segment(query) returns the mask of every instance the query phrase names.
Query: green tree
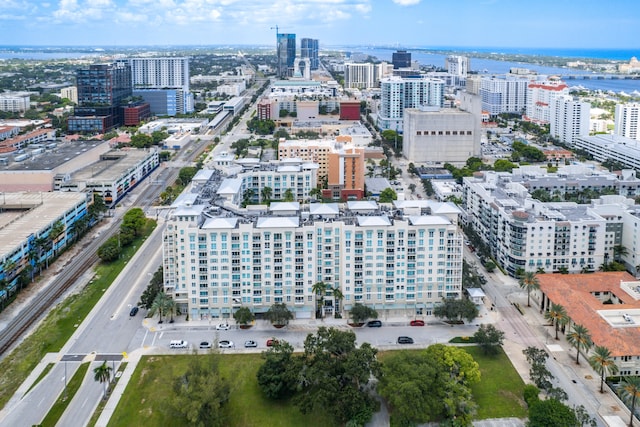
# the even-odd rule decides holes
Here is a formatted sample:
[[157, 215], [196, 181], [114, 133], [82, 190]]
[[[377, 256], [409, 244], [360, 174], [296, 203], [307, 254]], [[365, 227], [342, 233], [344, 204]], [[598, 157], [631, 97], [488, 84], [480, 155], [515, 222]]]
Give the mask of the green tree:
[[152, 137], [149, 135], [141, 133], [137, 133], [131, 137], [131, 141], [130, 142], [131, 146], [135, 147], [136, 148], [148, 148], [152, 146], [154, 142]]
[[485, 269], [490, 273], [494, 271], [497, 267], [495, 263], [493, 261], [489, 260], [484, 265]]
[[344, 295], [341, 290], [337, 285], [336, 287], [332, 288], [331, 291], [333, 297], [335, 302], [335, 312], [334, 316], [337, 318], [341, 318], [340, 309], [341, 305], [341, 301], [344, 299]]
[[629, 376], [624, 379], [620, 384], [620, 395], [623, 401], [629, 405], [630, 405], [630, 412], [631, 414], [629, 423], [629, 427], [633, 427], [633, 422], [637, 400], [640, 396], [640, 377], [633, 377]]
[[268, 186], [266, 186], [262, 188], [261, 193], [261, 201], [264, 202], [269, 203], [271, 200], [272, 192], [272, 188]]
[[545, 319], [551, 321], [555, 328], [555, 337], [557, 341], [559, 339], [558, 334], [559, 329], [560, 325], [564, 325], [569, 321], [568, 316], [565, 308], [561, 305], [556, 303], [552, 303], [549, 309], [545, 314]]
[[137, 305], [142, 308], [149, 310], [152, 306], [153, 302], [158, 294], [163, 291], [164, 286], [163, 283], [163, 266], [161, 265], [156, 271], [153, 275], [148, 286], [143, 292]]
[[519, 284], [521, 288], [527, 291], [527, 306], [530, 307], [530, 297], [531, 291], [535, 291], [540, 289], [540, 284], [535, 272], [526, 271], [519, 279]]
[[579, 364], [579, 359], [580, 351], [584, 350], [586, 354], [593, 344], [590, 333], [587, 328], [580, 324], [574, 324], [571, 332], [567, 333], [567, 340], [572, 346], [576, 348], [576, 363]]
[[241, 325], [247, 325], [251, 323], [255, 320], [255, 316], [253, 312], [247, 307], [240, 307], [233, 315], [236, 322]]
[[293, 202], [295, 199], [295, 197], [292, 189], [291, 188], [287, 188], [284, 193], [284, 201], [287, 202]]
[[287, 325], [289, 321], [294, 317], [292, 312], [287, 308], [285, 303], [274, 303], [269, 309], [265, 315], [265, 316], [273, 325], [280, 326]]
[[103, 361], [103, 364], [93, 369], [94, 375], [94, 380], [103, 384], [103, 399], [106, 399], [107, 395], [107, 386], [110, 380], [112, 368], [107, 365], [106, 361]]
[[160, 145], [165, 139], [169, 138], [170, 135], [166, 132], [162, 131], [153, 131], [151, 135], [153, 145]]
[[379, 196], [379, 202], [382, 203], [391, 203], [395, 200], [397, 200], [397, 194], [392, 188], [388, 187], [381, 191], [380, 195]]
[[475, 341], [483, 350], [485, 354], [495, 354], [498, 352], [498, 348], [503, 344], [505, 333], [498, 329], [493, 325], [489, 324], [489, 325], [482, 324], [473, 336]]
[[497, 159], [494, 163], [494, 170], [497, 172], [511, 172], [516, 166], [517, 165], [513, 163], [508, 160], [504, 159]]
[[328, 414], [337, 425], [365, 425], [379, 406], [374, 398], [368, 391], [368, 386], [372, 378], [379, 375], [379, 365], [376, 358], [377, 350], [368, 343], [363, 343], [360, 347], [356, 347], [356, 335], [351, 331], [343, 331], [333, 328], [320, 327], [315, 335], [309, 334], [305, 340], [304, 353], [300, 356], [299, 379], [299, 391], [293, 398], [294, 403], [304, 414], [319, 410]]
[[479, 311], [475, 304], [470, 300], [466, 298], [443, 298], [441, 303], [436, 306], [433, 311], [433, 315], [439, 318], [445, 318], [450, 321], [459, 321], [464, 319], [470, 322], [479, 315]]
[[315, 295], [316, 309], [316, 318], [324, 318], [324, 298], [328, 289], [329, 289], [329, 285], [321, 281], [315, 283], [312, 287], [312, 291]]
[[551, 381], [553, 377], [546, 367], [546, 361], [550, 355], [546, 351], [533, 347], [527, 347], [523, 352], [531, 366], [529, 374], [530, 378], [539, 389], [547, 391], [553, 387]]
[[98, 248], [97, 254], [102, 261], [107, 263], [118, 259], [122, 251], [122, 249], [120, 245], [117, 237], [111, 237], [104, 243]]
[[257, 376], [258, 386], [268, 399], [285, 399], [290, 397], [295, 393], [298, 382], [299, 360], [293, 357], [293, 348], [288, 342], [281, 340], [277, 340], [267, 351], [262, 353], [262, 357], [265, 361], [258, 369]]
[[197, 172], [197, 168], [192, 166], [188, 166], [180, 169], [178, 176], [178, 180], [181, 184], [181, 185], [185, 186], [190, 183], [193, 177], [194, 177]]
[[375, 319], [379, 316], [376, 310], [370, 307], [364, 305], [360, 303], [355, 303], [350, 312], [350, 315], [354, 323], [360, 324], [364, 322], [369, 319]]
[[532, 427], [567, 426], [568, 427], [577, 426], [577, 420], [575, 414], [571, 408], [556, 399], [550, 398], [552, 399], [539, 400], [533, 403], [529, 409], [529, 420], [527, 426]]
[[625, 246], [621, 245], [615, 245], [613, 248], [614, 256], [614, 260], [618, 262], [622, 262], [622, 258], [626, 257], [627, 256], [629, 251], [628, 250]]
[[601, 381], [600, 388], [600, 393], [605, 393], [603, 388], [605, 377], [609, 375], [613, 375], [617, 374], [619, 368], [616, 364], [614, 359], [611, 355], [609, 349], [603, 346], [594, 346], [594, 353], [589, 358], [589, 362], [591, 366], [600, 376]]
[[148, 317], [154, 317], [157, 313], [159, 316], [159, 323], [164, 323], [162, 318], [166, 313], [167, 301], [170, 297], [163, 292], [159, 292], [156, 296], [148, 312]]
[[472, 401], [471, 386], [480, 380], [479, 366], [467, 352], [460, 348], [436, 344], [423, 351], [417, 352], [394, 352], [386, 357], [379, 380], [378, 391], [388, 404], [391, 414], [391, 425], [411, 425], [436, 421], [443, 421], [452, 423], [456, 420], [454, 425], [469, 425], [476, 406]]
[[224, 407], [228, 403], [231, 391], [229, 380], [222, 377], [219, 371], [220, 356], [213, 351], [203, 356], [189, 358], [189, 366], [184, 374], [174, 379], [173, 384], [173, 394], [167, 404], [175, 414], [184, 418], [189, 425], [213, 427], [220, 427], [228, 425], [228, 421]]
[[146, 224], [147, 220], [146, 216], [144, 212], [141, 208], [132, 208], [124, 214], [120, 228], [121, 232], [125, 232], [130, 231], [134, 236], [138, 236]]

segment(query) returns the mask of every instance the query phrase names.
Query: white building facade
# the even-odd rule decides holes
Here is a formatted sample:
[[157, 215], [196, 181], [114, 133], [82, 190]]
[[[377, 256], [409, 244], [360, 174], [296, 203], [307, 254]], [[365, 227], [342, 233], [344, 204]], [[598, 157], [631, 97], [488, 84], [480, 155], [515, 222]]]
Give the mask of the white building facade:
[[527, 100], [526, 115], [525, 119], [541, 125], [550, 123], [551, 118], [551, 109], [554, 101], [557, 97], [570, 94], [568, 86], [561, 81], [557, 80], [533, 82], [528, 84], [527, 93]]
[[256, 218], [212, 217], [204, 206], [195, 205], [176, 208], [163, 235], [164, 290], [176, 301], [180, 312], [189, 314], [191, 319], [210, 318], [230, 318], [238, 308], [247, 307], [260, 318], [275, 303], [285, 303], [297, 318], [315, 318], [316, 297], [312, 289], [314, 284], [321, 281], [342, 293], [343, 299], [336, 299], [330, 290], [325, 298], [323, 310], [326, 316], [338, 312], [344, 316], [357, 302], [376, 309], [381, 317], [402, 315], [412, 318], [431, 315], [434, 306], [444, 298], [460, 298], [462, 274], [462, 236], [457, 227], [458, 210], [454, 205], [425, 201], [414, 201], [422, 203], [385, 210], [372, 202], [351, 202], [341, 211], [337, 205], [325, 205], [311, 217], [302, 210], [287, 216], [278, 216], [273, 212]]
[[400, 77], [394, 76], [382, 79], [380, 83], [381, 89], [381, 97], [380, 108], [378, 112], [378, 128], [385, 130], [390, 129], [402, 132], [403, 128], [403, 120], [404, 110], [408, 108], [417, 108], [425, 106], [444, 107], [444, 89], [445, 83], [442, 79], [437, 79], [424, 76], [416, 77]]
[[577, 137], [589, 135], [590, 117], [590, 103], [580, 101], [570, 96], [566, 95], [555, 98], [551, 102], [550, 129], [550, 134], [561, 141], [572, 145]]
[[[132, 87], [135, 95], [145, 98], [146, 92], [144, 91], [149, 91], [149, 95], [155, 101], [158, 91], [171, 91], [171, 95], [169, 99], [178, 101], [174, 109], [169, 107], [168, 111], [176, 111], [177, 114], [184, 114], [194, 112], [194, 105], [193, 96], [190, 92], [189, 63], [189, 58], [185, 57], [159, 57], [157, 58], [130, 58], [117, 61], [124, 62], [129, 64], [131, 68], [132, 80]], [[163, 110], [165, 114], [167, 110], [166, 106]], [[154, 103], [150, 102], [153, 110]]]
[[617, 104], [615, 108], [615, 119], [614, 130], [615, 134], [631, 139], [640, 140], [639, 122], [640, 116], [640, 103], [631, 103], [629, 104]]
[[479, 93], [482, 99], [482, 109], [489, 112], [490, 116], [496, 116], [503, 113], [513, 113], [520, 114], [525, 111], [527, 104], [527, 90], [530, 79], [531, 80], [529, 76], [502, 75], [504, 76], [481, 77]]

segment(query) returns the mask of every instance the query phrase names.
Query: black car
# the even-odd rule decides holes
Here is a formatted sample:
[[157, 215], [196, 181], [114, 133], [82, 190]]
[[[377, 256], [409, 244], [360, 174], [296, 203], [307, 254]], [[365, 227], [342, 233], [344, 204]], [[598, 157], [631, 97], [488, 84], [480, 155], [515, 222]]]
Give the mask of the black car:
[[414, 341], [411, 337], [405, 336], [400, 336], [399, 338], [398, 336], [397, 343], [400, 344], [413, 344], [414, 342]]
[[368, 321], [366, 325], [368, 326], [366, 327], [380, 327], [382, 326], [382, 322], [379, 320], [370, 320], [372, 321]]
[[137, 306], [133, 306], [130, 311], [130, 316], [134, 316], [138, 313], [139, 309]]

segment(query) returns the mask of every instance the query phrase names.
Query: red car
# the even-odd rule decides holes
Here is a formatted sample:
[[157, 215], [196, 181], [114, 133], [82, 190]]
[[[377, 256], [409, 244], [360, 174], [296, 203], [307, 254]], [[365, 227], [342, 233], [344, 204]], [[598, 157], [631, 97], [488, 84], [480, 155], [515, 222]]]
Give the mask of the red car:
[[410, 326], [425, 326], [425, 322], [422, 320], [413, 320], [410, 322]]
[[266, 343], [266, 346], [269, 347], [274, 346], [272, 345], [278, 344], [278, 340], [274, 338], [272, 339], [268, 339]]

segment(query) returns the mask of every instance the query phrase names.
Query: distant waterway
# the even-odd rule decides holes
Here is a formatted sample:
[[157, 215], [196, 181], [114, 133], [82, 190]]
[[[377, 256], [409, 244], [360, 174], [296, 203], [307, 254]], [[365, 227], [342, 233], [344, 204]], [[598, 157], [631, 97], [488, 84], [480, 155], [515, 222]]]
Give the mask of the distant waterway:
[[[541, 75], [574, 75], [578, 76], [591, 75], [591, 72], [564, 67], [549, 67], [526, 62], [514, 62], [470, 57], [470, 70], [483, 74], [507, 74], [511, 68], [525, 68], [536, 72]], [[634, 91], [640, 91], [640, 80], [584, 79], [564, 80], [569, 87], [580, 86], [590, 90], [598, 90], [630, 93]], [[412, 55], [412, 60], [418, 61], [420, 65], [444, 68], [446, 55], [444, 54], [428, 53], [420, 50], [414, 51], [407, 49]], [[361, 52], [377, 58], [383, 61], [391, 61], [394, 49], [371, 48], [358, 50], [354, 48], [353, 52]], [[543, 51], [537, 55], [543, 55], [549, 52]], [[587, 51], [579, 51], [584, 53]]]

